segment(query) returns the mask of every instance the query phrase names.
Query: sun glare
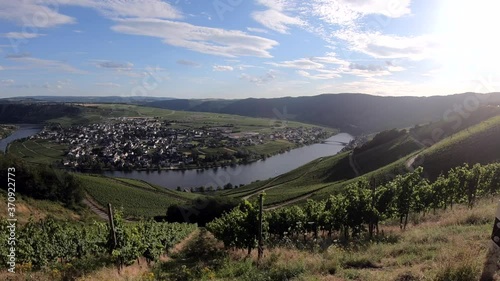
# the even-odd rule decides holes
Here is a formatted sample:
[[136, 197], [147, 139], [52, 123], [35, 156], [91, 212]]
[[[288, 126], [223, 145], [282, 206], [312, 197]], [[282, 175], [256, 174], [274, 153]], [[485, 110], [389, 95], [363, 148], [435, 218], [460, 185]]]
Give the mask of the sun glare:
[[480, 1], [451, 1], [449, 0], [441, 2], [439, 22], [436, 28], [437, 41], [440, 42], [440, 49], [439, 58], [445, 68], [460, 72], [495, 72], [500, 62], [500, 39], [497, 31], [500, 21], [499, 13], [500, 9], [500, 1], [478, 0]]

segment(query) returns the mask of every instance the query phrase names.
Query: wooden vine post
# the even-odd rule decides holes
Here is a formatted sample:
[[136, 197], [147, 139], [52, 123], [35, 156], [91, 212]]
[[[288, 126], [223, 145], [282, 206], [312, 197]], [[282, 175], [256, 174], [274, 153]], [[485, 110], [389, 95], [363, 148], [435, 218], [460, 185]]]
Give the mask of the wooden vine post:
[[500, 258], [500, 201], [499, 201], [495, 217], [495, 220], [491, 237], [491, 244], [489, 250], [487, 254], [486, 259], [480, 281], [492, 281], [496, 272], [498, 268], [497, 264]]
[[111, 236], [113, 239], [113, 244], [111, 249], [110, 247], [110, 255], [112, 252], [117, 246], [116, 229], [115, 230], [113, 211], [112, 206], [109, 202], [108, 205], [108, 216], [110, 227]]
[[259, 237], [258, 246], [258, 261], [259, 263], [263, 255], [263, 196], [262, 192], [259, 196], [259, 224], [258, 233]]

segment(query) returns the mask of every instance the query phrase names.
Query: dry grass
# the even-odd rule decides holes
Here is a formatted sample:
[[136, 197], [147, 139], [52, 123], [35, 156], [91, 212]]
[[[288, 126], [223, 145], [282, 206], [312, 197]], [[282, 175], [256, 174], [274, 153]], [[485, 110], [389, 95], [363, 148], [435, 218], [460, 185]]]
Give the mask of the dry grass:
[[[313, 251], [279, 247], [273, 248], [266, 248], [260, 265], [256, 266], [257, 256], [256, 250], [247, 258], [246, 251], [238, 250], [228, 251], [227, 258], [214, 263], [219, 265], [211, 268], [212, 261], [205, 264], [200, 268], [207, 273], [190, 280], [261, 280], [259, 276], [267, 276], [268, 280], [335, 281], [352, 280], [387, 281], [438, 281], [447, 280], [452, 281], [477, 280], [481, 271], [487, 249], [497, 203], [494, 199], [480, 200], [474, 209], [470, 210], [463, 206], [456, 205], [453, 210], [439, 211], [421, 216], [413, 216], [407, 230], [402, 232], [396, 223], [390, 222], [382, 226], [385, 237], [390, 237], [383, 242], [354, 242], [347, 245], [333, 245], [324, 250], [317, 249]], [[120, 273], [113, 267], [100, 270], [84, 277], [79, 280], [155, 280], [151, 272], [158, 274], [162, 272], [175, 271], [172, 267], [177, 262], [184, 264], [183, 250], [192, 247], [193, 243], [199, 235], [195, 233], [174, 248], [171, 254], [179, 254], [173, 259], [165, 259], [151, 270], [144, 261], [126, 268]], [[209, 233], [202, 237], [204, 243], [195, 245], [210, 245], [215, 249], [222, 249], [222, 244], [216, 241]], [[33, 273], [31, 278], [27, 275], [18, 275], [26, 277], [12, 280], [55, 280], [48, 274]], [[5, 273], [1, 273], [0, 280], [7, 280]], [[201, 253], [207, 250], [198, 249]]]
[[[485, 199], [479, 201], [476, 207], [472, 210], [460, 205], [454, 206], [453, 210], [439, 211], [425, 215], [413, 216], [407, 230], [401, 231], [395, 222], [390, 222], [382, 227], [385, 237], [394, 237], [389, 242], [353, 243], [347, 246], [332, 245], [325, 251], [309, 251], [285, 248], [276, 248], [266, 249], [260, 265], [261, 271], [271, 267], [277, 270], [289, 271], [296, 270], [302, 273], [289, 280], [336, 280], [405, 281], [478, 280], [482, 269], [487, 249], [497, 203], [495, 199]], [[233, 263], [239, 261], [243, 263], [246, 259], [246, 251], [231, 251], [229, 255]], [[253, 251], [250, 257], [255, 265], [257, 258], [257, 252]], [[237, 278], [222, 278], [214, 280], [240, 280]]]

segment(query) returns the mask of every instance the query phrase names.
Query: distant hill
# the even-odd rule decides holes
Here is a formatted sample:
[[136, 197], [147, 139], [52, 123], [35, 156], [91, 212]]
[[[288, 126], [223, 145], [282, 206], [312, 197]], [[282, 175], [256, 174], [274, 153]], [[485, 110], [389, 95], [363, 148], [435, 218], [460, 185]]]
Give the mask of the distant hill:
[[0, 101], [25, 102], [51, 102], [74, 103], [123, 103], [136, 104], [161, 101], [169, 100], [173, 100], [175, 98], [165, 97], [158, 97], [136, 96], [74, 96], [26, 96], [24, 97], [17, 97], [1, 99]]
[[55, 102], [68, 103], [120, 103], [141, 105], [166, 109], [182, 111], [221, 113], [245, 116], [292, 120], [335, 128], [357, 135], [377, 132], [395, 128], [405, 128], [419, 124], [423, 125], [428, 123], [441, 121], [447, 118], [450, 124], [462, 114], [468, 114], [467, 109], [476, 108], [478, 100], [484, 105], [500, 105], [500, 93], [483, 94], [467, 93], [445, 96], [417, 97], [386, 97], [352, 93], [354, 94], [325, 94], [314, 96], [274, 98], [267, 99], [263, 98], [258, 99], [252, 98], [236, 100], [210, 99], [178, 99], [167, 97], [128, 97], [116, 96], [100, 97], [46, 96], [20, 97], [0, 99], [0, 103], [51, 103]]
[[46, 103], [42, 104], [34, 103], [13, 103], [3, 101], [5, 102], [0, 103], [0, 123], [30, 123], [39, 124], [51, 119], [66, 117], [77, 117], [81, 112], [81, 108], [74, 106], [57, 103]]
[[[447, 112], [455, 110], [456, 106], [475, 105], [470, 101], [477, 101], [475, 92], [445, 96], [417, 97], [385, 97], [360, 94], [325, 94], [316, 96], [300, 97], [290, 97], [263, 99], [252, 98], [239, 100], [193, 100], [181, 99], [150, 102], [144, 103], [149, 106], [177, 110], [222, 113], [232, 114], [255, 117], [261, 117], [293, 120], [332, 127], [354, 134], [369, 133], [395, 128], [401, 128], [441, 120]], [[488, 96], [479, 93], [483, 104], [500, 104], [500, 93], [493, 93]]]

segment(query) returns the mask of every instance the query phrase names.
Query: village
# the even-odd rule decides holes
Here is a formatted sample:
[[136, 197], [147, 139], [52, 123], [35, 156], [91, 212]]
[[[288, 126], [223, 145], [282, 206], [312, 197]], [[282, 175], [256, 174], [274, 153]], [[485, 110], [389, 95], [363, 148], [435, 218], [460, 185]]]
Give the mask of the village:
[[[213, 127], [206, 125], [199, 128], [185, 128], [181, 126], [174, 126], [176, 122], [157, 118], [112, 118], [110, 122], [65, 128], [57, 125], [48, 125], [35, 137], [57, 143], [68, 145], [68, 151], [62, 163], [65, 167], [83, 170], [140, 170], [205, 168], [246, 163], [265, 158], [269, 155], [252, 152], [245, 148], [263, 145], [269, 142], [281, 140], [294, 147], [316, 143], [328, 138], [332, 133], [318, 127], [300, 127], [296, 128], [284, 127], [276, 128], [270, 132], [240, 132], [231, 125]], [[277, 153], [285, 151], [286, 147], [275, 152]]]

